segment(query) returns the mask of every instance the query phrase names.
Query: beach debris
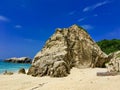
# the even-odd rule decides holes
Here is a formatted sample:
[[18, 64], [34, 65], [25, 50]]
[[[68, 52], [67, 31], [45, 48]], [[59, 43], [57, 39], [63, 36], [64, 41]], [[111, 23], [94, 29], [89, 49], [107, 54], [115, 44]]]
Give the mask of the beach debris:
[[119, 74], [116, 72], [97, 72], [97, 76], [115, 76]]
[[26, 74], [26, 72], [24, 68], [22, 68], [17, 72], [20, 74]]
[[45, 84], [47, 83], [42, 83], [38, 85], [39, 86], [34, 87], [31, 89], [29, 90], [34, 90], [40, 87], [41, 87]]

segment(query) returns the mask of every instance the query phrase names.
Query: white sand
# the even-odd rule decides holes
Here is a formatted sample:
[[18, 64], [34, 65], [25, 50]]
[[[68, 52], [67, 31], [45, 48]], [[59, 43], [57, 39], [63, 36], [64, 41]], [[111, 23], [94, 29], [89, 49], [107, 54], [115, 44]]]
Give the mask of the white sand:
[[98, 72], [102, 72], [107, 70], [103, 69], [97, 69], [99, 68], [91, 69], [80, 69], [74, 68], [71, 70], [71, 74], [68, 77], [60, 78], [41, 77], [34, 77], [26, 75], [18, 74], [10, 75], [12, 76], [6, 75], [0, 75], [0, 90], [120, 90], [120, 75], [114, 76], [110, 76], [100, 77], [96, 76], [97, 71]]

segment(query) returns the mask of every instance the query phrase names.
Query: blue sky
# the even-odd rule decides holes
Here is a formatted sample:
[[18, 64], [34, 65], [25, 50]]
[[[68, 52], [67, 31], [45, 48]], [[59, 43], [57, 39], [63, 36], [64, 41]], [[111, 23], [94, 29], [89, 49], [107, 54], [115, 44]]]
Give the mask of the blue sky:
[[41, 49], [45, 42], [54, 32], [56, 28], [65, 28], [70, 26], [74, 24], [77, 24], [85, 28], [90, 34], [92, 38], [96, 41], [98, 41], [104, 39], [111, 39], [115, 38], [120, 39], [120, 0], [0, 0], [0, 58], [19, 57], [25, 56], [32, 57]]

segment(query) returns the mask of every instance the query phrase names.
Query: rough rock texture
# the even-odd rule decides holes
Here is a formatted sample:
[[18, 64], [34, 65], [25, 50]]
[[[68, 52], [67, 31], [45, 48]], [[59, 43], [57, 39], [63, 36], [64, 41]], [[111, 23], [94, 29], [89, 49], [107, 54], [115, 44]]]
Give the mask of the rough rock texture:
[[15, 73], [11, 72], [8, 72], [7, 70], [2, 74], [5, 75], [13, 75]]
[[32, 61], [33, 60], [27, 57], [22, 57], [20, 58], [10, 58], [3, 61], [7, 62], [18, 63], [31, 63]]
[[18, 74], [26, 74], [26, 72], [24, 68], [21, 68], [18, 72]]
[[57, 29], [55, 33], [49, 39], [46, 43], [43, 49], [36, 55], [28, 72], [28, 75], [38, 76], [42, 76], [46, 75], [54, 77], [60, 77], [67, 76], [69, 73], [71, 68], [74, 67], [80, 68], [97, 67], [102, 67], [103, 65], [107, 60], [107, 55], [101, 51], [101, 50], [96, 43], [95, 43], [84, 29], [76, 25], [74, 25], [68, 28], [61, 29]]
[[111, 61], [107, 63], [106, 66], [107, 67], [109, 72], [120, 72], [120, 51], [116, 51], [118, 52], [111, 53], [108, 57], [110, 60]]

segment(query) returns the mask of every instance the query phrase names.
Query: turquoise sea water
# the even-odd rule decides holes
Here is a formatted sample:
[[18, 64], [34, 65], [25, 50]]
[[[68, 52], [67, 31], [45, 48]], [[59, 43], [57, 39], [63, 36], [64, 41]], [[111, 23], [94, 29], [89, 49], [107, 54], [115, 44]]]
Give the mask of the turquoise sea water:
[[24, 68], [27, 69], [32, 65], [30, 64], [23, 64], [13, 63], [9, 63], [1, 61], [0, 62], [0, 74], [4, 72], [5, 70], [15, 72], [19, 70], [20, 68]]

